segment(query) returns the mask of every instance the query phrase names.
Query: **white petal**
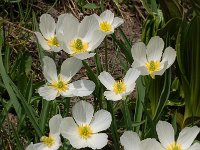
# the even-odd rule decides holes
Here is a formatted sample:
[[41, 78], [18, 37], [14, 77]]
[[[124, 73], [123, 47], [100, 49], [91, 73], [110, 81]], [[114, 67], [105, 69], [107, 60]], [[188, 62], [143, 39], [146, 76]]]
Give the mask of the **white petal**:
[[94, 15], [92, 15], [88, 16], [84, 17], [84, 18], [81, 22], [79, 26], [78, 33], [78, 37], [80, 37], [84, 39], [86, 41], [91, 41], [92, 39], [92, 35], [94, 32], [94, 31], [98, 30], [99, 26], [99, 24], [97, 20]]
[[100, 17], [102, 21], [106, 21], [110, 23], [112, 23], [114, 18], [114, 12], [113, 14], [110, 10], [106, 10], [102, 13], [101, 13]]
[[72, 113], [73, 117], [78, 125], [90, 124], [91, 121], [93, 116], [94, 112], [93, 106], [89, 103], [84, 101], [80, 101], [76, 103], [72, 108]]
[[107, 111], [105, 110], [101, 110], [97, 111], [94, 115], [94, 116], [90, 125], [92, 129], [93, 133], [97, 133], [98, 132], [103, 131], [109, 128], [112, 120], [111, 114]]
[[[149, 75], [149, 73], [146, 67], [144, 66], [140, 66], [142, 67], [138, 67], [135, 69], [139, 70], [141, 75]], [[133, 68], [133, 65], [132, 66]]]
[[43, 14], [40, 18], [40, 22], [39, 27], [42, 34], [46, 39], [48, 39], [52, 37], [54, 37], [55, 33], [56, 24], [54, 18], [50, 16], [52, 15], [47, 14]]
[[95, 31], [94, 31], [92, 35], [91, 40], [89, 44], [89, 51], [93, 51], [94, 50], [101, 44], [104, 39], [106, 35], [107, 34], [105, 34], [99, 30]]
[[67, 117], [62, 119], [60, 127], [60, 131], [63, 137], [67, 139], [71, 138], [72, 136], [76, 136], [74, 137], [78, 136], [78, 132], [77, 130], [78, 126], [77, 125], [72, 117]]
[[107, 100], [117, 101], [122, 99], [122, 95], [120, 94], [115, 94], [114, 92], [110, 91], [105, 91], [104, 93], [104, 97], [105, 96]]
[[135, 88], [136, 83], [131, 83], [133, 84], [128, 85], [126, 91], [123, 93], [121, 94], [124, 96], [128, 95], [133, 92], [133, 91]]
[[36, 32], [35, 33], [35, 34], [37, 38], [39, 43], [44, 50], [50, 50], [51, 49], [47, 42], [41, 34], [42, 33]]
[[44, 62], [43, 69], [43, 73], [48, 82], [57, 81], [58, 79], [57, 75], [57, 71], [55, 63], [53, 59], [47, 56], [46, 55], [43, 59], [43, 64]]
[[73, 51], [71, 51], [68, 47], [68, 43], [63, 41], [59, 41], [60, 45], [61, 48], [67, 53], [71, 55], [72, 53], [73, 55]]
[[36, 150], [36, 149], [33, 144], [32, 142], [31, 144], [27, 146], [25, 150]]
[[50, 46], [51, 50], [54, 52], [58, 52], [63, 49], [60, 47], [54, 46]]
[[39, 88], [38, 91], [39, 95], [43, 97], [43, 99], [47, 100], [48, 101], [53, 100], [57, 97], [57, 93], [59, 93], [54, 89], [50, 87], [45, 85], [45, 86]]
[[65, 78], [67, 81], [70, 81], [73, 76], [81, 69], [82, 65], [82, 61], [76, 58], [72, 57], [67, 59], [62, 63], [61, 69], [61, 73]]
[[64, 97], [74, 97], [75, 95], [74, 94], [76, 91], [73, 84], [71, 83], [69, 84], [68, 85], [68, 90], [64, 91], [65, 92], [60, 92], [60, 94]]
[[105, 146], [107, 145], [108, 140], [108, 136], [104, 133], [97, 133], [99, 134], [94, 134], [88, 139], [87, 140], [88, 147], [92, 148], [93, 149], [101, 149]]
[[57, 37], [59, 40], [60, 41], [64, 41], [67, 45], [69, 41], [70, 41], [77, 35], [79, 23], [78, 19], [71, 14], [67, 13], [69, 14], [64, 14], [61, 16], [59, 16], [58, 20], [58, 24], [59, 28], [58, 26], [59, 29], [57, 33]]
[[144, 66], [147, 61], [146, 54], [146, 47], [144, 43], [143, 42], [139, 42], [135, 44], [134, 44], [131, 49], [132, 56], [134, 60], [134, 63], [137, 63], [137, 65], [133, 65], [132, 67], [137, 67]]
[[161, 68], [163, 68], [159, 71], [152, 72], [154, 73], [151, 75], [164, 75], [162, 74], [166, 71], [168, 63], [166, 62], [163, 63], [165, 64], [161, 64]]
[[138, 134], [134, 132], [130, 131], [125, 131], [121, 137], [120, 136], [120, 141], [125, 150], [134, 150], [132, 149], [137, 150], [141, 150], [140, 147], [140, 140]]
[[56, 33], [57, 35], [61, 33], [62, 34], [63, 34], [65, 27], [64, 26], [64, 22], [68, 20], [64, 20], [68, 18], [66, 17], [70, 14], [66, 15], [68, 14], [62, 14], [58, 16], [58, 20], [56, 24]]
[[127, 89], [125, 90], [129, 90], [131, 88], [132, 89], [133, 82], [134, 83], [135, 83], [137, 79], [140, 75], [140, 71], [139, 71], [136, 69], [130, 68], [127, 72], [123, 80], [125, 84]]
[[37, 150], [48, 150], [47, 147], [48, 146], [46, 146], [42, 143], [36, 143], [35, 145], [34, 143], [34, 148]]
[[199, 143], [195, 143], [187, 150], [200, 150], [200, 144]]
[[168, 64], [167, 67], [168, 68], [173, 64], [176, 58], [176, 51], [171, 47], [167, 47], [164, 52], [163, 54], [162, 61], [163, 62], [167, 61]]
[[148, 150], [146, 149], [151, 150], [165, 150], [161, 145], [159, 142], [154, 139], [149, 138], [147, 139], [146, 139], [142, 141], [141, 142], [141, 150]]
[[88, 145], [86, 140], [78, 136], [72, 136], [67, 140], [69, 140], [71, 145], [75, 148], [78, 149], [87, 147]]
[[200, 131], [200, 128], [199, 128], [196, 126], [192, 127], [185, 127], [179, 134], [179, 136], [177, 140], [177, 143], [181, 144], [183, 149], [184, 149], [184, 150], [189, 148], [197, 136]]
[[99, 76], [98, 77], [98, 78], [100, 81], [107, 89], [112, 91], [113, 90], [113, 86], [115, 82], [114, 78], [108, 73], [108, 72], [105, 71], [101, 72]]
[[61, 145], [61, 142], [60, 133], [58, 134], [54, 134], [52, 135], [55, 140], [54, 146], [53, 144], [50, 148], [47, 146], [45, 147], [49, 149], [47, 150], [58, 150]]
[[174, 135], [174, 130], [171, 124], [165, 121], [159, 121], [156, 126], [156, 130], [158, 135], [159, 140], [161, 143], [165, 148], [169, 145], [175, 142]]
[[81, 53], [73, 55], [75, 57], [81, 60], [85, 60], [86, 59], [94, 56], [96, 54], [94, 53], [82, 52], [84, 53]]
[[149, 42], [147, 46], [147, 57], [148, 61], [155, 60], [153, 61], [157, 60], [160, 61], [164, 47], [164, 43], [163, 39], [158, 36], [154, 36], [156, 37], [152, 37]]
[[115, 29], [116, 28], [125, 22], [124, 21], [124, 20], [118, 17], [115, 17], [112, 25]]
[[77, 81], [76, 81], [72, 83], [75, 90], [74, 93], [75, 96], [81, 96], [81, 97], [90, 95], [94, 90], [95, 88], [95, 83], [89, 80], [79, 80]]
[[60, 125], [62, 120], [62, 116], [59, 114], [58, 114], [54, 116], [49, 120], [49, 125], [51, 135], [52, 134], [60, 134]]

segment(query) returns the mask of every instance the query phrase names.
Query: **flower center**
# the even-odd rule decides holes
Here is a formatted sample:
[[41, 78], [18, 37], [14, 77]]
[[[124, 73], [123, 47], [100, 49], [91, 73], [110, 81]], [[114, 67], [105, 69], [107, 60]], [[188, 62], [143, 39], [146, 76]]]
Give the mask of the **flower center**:
[[60, 43], [59, 45], [58, 40], [56, 37], [51, 37], [51, 38], [47, 40], [48, 45], [53, 46], [60, 47]]
[[116, 94], [120, 94], [124, 92], [126, 90], [126, 86], [124, 82], [122, 80], [118, 80], [120, 81], [115, 82], [113, 86], [113, 90]]
[[49, 148], [55, 144], [55, 139], [50, 133], [49, 136], [42, 136], [40, 140], [43, 144], [47, 145]]
[[152, 78], [153, 76], [152, 77], [153, 72], [161, 70], [160, 69], [160, 61], [149, 61], [151, 62], [147, 62], [145, 65], [145, 66], [150, 74]]
[[72, 40], [70, 43], [70, 47], [74, 53], [75, 54], [85, 52], [87, 52], [89, 46], [87, 42], [83, 42], [81, 39], [74, 39], [76, 40]]
[[172, 144], [171, 144], [168, 146], [167, 146], [166, 150], [182, 150], [182, 146], [180, 144], [174, 143]]
[[53, 88], [60, 92], [63, 92], [69, 89], [68, 84], [68, 82], [63, 79], [61, 75], [58, 76], [58, 81], [53, 81], [51, 85]]
[[93, 132], [90, 126], [88, 125], [80, 125], [78, 128], [78, 132], [81, 138], [86, 139], [90, 138], [92, 133], [93, 133]]
[[104, 31], [102, 32], [107, 32], [111, 31], [112, 27], [110, 23], [106, 21], [102, 21], [101, 23], [100, 21], [100, 30]]

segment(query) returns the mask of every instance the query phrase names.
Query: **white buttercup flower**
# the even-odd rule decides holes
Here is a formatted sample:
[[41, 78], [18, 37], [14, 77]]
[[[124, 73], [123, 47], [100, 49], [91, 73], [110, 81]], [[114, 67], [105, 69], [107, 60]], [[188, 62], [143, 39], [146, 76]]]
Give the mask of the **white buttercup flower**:
[[130, 131], [125, 131], [121, 137], [120, 136], [120, 141], [122, 145], [124, 148], [124, 150], [164, 150], [161, 146], [159, 142], [154, 139], [149, 138], [144, 140], [140, 141], [140, 139], [137, 133]]
[[67, 117], [62, 120], [61, 127], [61, 133], [64, 138], [68, 139], [70, 143], [74, 148], [78, 149], [82, 148], [89, 147], [93, 149], [100, 149], [104, 147], [107, 143], [108, 141], [107, 137], [108, 138], [107, 134], [103, 133], [98, 133], [105, 130], [109, 128], [112, 120], [111, 114], [107, 111], [105, 110], [101, 110], [97, 111], [94, 115], [94, 110], [92, 105], [89, 103], [84, 101], [80, 101], [74, 105], [72, 109], [72, 114], [73, 118], [71, 117]]
[[171, 124], [165, 121], [159, 121], [156, 126], [156, 130], [158, 135], [158, 137], [162, 145], [165, 150], [200, 150], [200, 144], [196, 143], [192, 145], [193, 142], [197, 136], [200, 131], [200, 127], [199, 129], [197, 126], [190, 127], [186, 127], [180, 132], [177, 140], [175, 140], [175, 135], [174, 130]]
[[60, 73], [58, 76], [57, 73], [56, 65], [54, 61], [54, 60], [49, 57], [45, 56], [43, 59], [44, 64], [43, 68], [43, 72], [44, 76], [48, 82], [47, 84], [42, 87], [41, 86], [38, 90], [39, 95], [43, 97], [44, 99], [49, 100], [53, 100], [57, 97], [61, 95], [65, 97], [82, 96], [87, 96], [91, 94], [94, 90], [95, 89], [95, 85], [92, 81], [88, 80], [80, 80], [70, 83], [70, 81], [75, 74], [79, 71], [82, 66], [82, 62], [78, 59], [73, 57], [66, 59], [62, 64]]
[[124, 23], [123, 19], [122, 19], [118, 17], [114, 17], [114, 12], [113, 14], [110, 10], [106, 10], [102, 13], [101, 14], [100, 16], [99, 16], [95, 14], [96, 19], [98, 20], [99, 26], [99, 30], [103, 32], [104, 34], [109, 35], [107, 34], [112, 34], [117, 27]]
[[60, 25], [61, 31], [63, 32], [59, 32], [58, 37], [58, 39], [63, 42], [62, 43], [61, 45], [64, 51], [73, 56], [77, 58], [82, 60], [86, 59], [95, 55], [95, 53], [90, 53], [94, 50], [100, 45], [103, 40], [105, 36], [105, 35], [98, 31], [98, 23], [94, 16], [93, 15], [84, 17], [84, 19], [79, 23], [78, 19], [73, 16], [74, 15], [68, 14], [64, 14], [58, 17], [62, 19], [62, 25]]
[[121, 80], [115, 81], [114, 79], [108, 72], [104, 71], [101, 73], [100, 74], [98, 77], [101, 82], [109, 91], [105, 91], [104, 94], [107, 100], [111, 100], [116, 101], [120, 100], [125, 96], [129, 94], [134, 90], [135, 86], [135, 82], [139, 76], [140, 75], [140, 71], [136, 70], [137, 69], [130, 68], [127, 72], [123, 80]]
[[57, 37], [58, 31], [59, 29], [60, 31], [58, 24], [57, 26], [53, 17], [52, 17], [48, 14], [43, 14], [40, 18], [40, 22], [39, 26], [41, 33], [39, 32], [35, 32], [37, 38], [40, 44], [44, 50], [52, 51], [57, 52], [61, 50], [60, 44]]
[[60, 132], [60, 126], [62, 119], [61, 115], [56, 115], [52, 117], [49, 121], [49, 126], [50, 132], [48, 136], [42, 136], [40, 140], [42, 142], [34, 144], [31, 143], [26, 149], [27, 150], [58, 150], [61, 145]]
[[[164, 42], [161, 37], [156, 36], [151, 38], [146, 48], [145, 44], [143, 42], [139, 42], [133, 45], [133, 46], [131, 50], [134, 61], [132, 65], [132, 67], [137, 69], [141, 71], [141, 75], [150, 75], [153, 79], [155, 76], [156, 75], [162, 75], [165, 71], [168, 68], [174, 63], [176, 56], [176, 51], [171, 47], [167, 47], [163, 53], [164, 46]], [[161, 59], [162, 56], [162, 61]]]

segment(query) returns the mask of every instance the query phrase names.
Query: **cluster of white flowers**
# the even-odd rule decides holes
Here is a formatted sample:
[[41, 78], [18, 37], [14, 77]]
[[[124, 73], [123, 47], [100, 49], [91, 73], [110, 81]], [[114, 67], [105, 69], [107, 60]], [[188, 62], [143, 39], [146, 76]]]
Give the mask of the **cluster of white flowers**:
[[156, 129], [159, 141], [160, 141], [160, 143], [155, 139], [148, 138], [141, 141], [140, 140], [138, 134], [134, 132], [130, 131], [125, 131], [121, 137], [120, 136], [120, 141], [123, 146], [125, 150], [200, 150], [200, 144], [196, 142], [197, 143], [192, 144], [199, 133], [200, 132], [200, 128], [199, 128], [196, 126], [190, 127], [186, 127], [180, 132], [177, 140], [175, 140], [175, 135], [174, 130], [171, 124], [165, 121], [159, 121], [156, 126]]
[[[99, 16], [95, 14], [86, 17], [80, 22], [71, 14], [63, 14], [58, 17], [57, 24], [55, 21], [49, 14], [42, 15], [40, 19], [40, 32], [35, 33], [41, 46], [44, 50], [56, 52], [63, 50], [71, 56], [62, 63], [59, 74], [58, 74], [54, 60], [46, 55], [43, 59], [43, 74], [47, 81], [45, 85], [39, 88], [38, 92], [40, 96], [47, 100], [53, 100], [60, 95], [64, 97], [83, 96], [88, 96], [95, 90], [95, 83], [89, 80], [79, 80], [74, 82], [70, 82], [72, 78], [82, 67], [82, 60], [89, 58], [95, 55], [94, 51], [101, 43], [104, 39], [106, 35], [113, 33], [115, 29], [123, 23], [123, 19], [114, 16], [113, 12], [106, 10]], [[80, 101], [72, 107], [72, 117], [61, 118], [61, 115], [57, 115], [51, 118], [49, 122], [50, 131], [48, 136], [41, 137], [40, 143], [34, 144], [31, 143], [25, 150], [57, 150], [61, 145], [61, 139], [60, 134], [69, 141], [72, 146], [77, 149], [88, 147], [95, 149], [101, 149], [108, 143], [108, 136], [104, 133], [98, 133], [109, 128], [112, 120], [111, 114], [105, 110], [100, 110], [95, 113], [93, 107], [90, 103], [84, 101]], [[162, 75], [173, 63], [176, 57], [176, 53], [174, 49], [168, 46], [163, 53], [164, 46], [164, 42], [160, 37], [156, 36], [151, 38], [147, 46], [141, 42], [134, 44], [131, 51], [134, 61], [131, 68], [127, 71], [125, 77], [121, 80], [115, 81], [113, 77], [107, 72], [103, 71], [98, 77], [99, 81], [108, 89], [104, 93], [105, 98], [108, 100], [117, 101], [125, 98], [134, 90], [137, 78], [141, 75], [149, 75], [153, 78], [157, 75]], [[156, 128], [160, 143], [154, 139], [147, 139], [140, 141], [139, 136], [135, 133], [131, 131], [126, 131], [120, 138], [121, 143], [125, 150], [145, 150], [149, 149], [156, 150], [200, 150], [200, 145], [196, 143], [191, 146], [200, 129], [198, 127], [186, 128], [180, 133], [178, 140], [174, 140], [174, 131], [171, 125], [166, 122], [159, 121]]]

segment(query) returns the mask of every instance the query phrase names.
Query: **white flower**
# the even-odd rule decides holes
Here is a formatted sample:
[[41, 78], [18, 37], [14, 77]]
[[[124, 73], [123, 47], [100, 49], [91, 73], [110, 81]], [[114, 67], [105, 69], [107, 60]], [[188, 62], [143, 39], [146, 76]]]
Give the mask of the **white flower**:
[[[35, 32], [37, 38], [40, 44], [44, 50], [52, 51], [57, 52], [59, 52], [61, 49], [57, 36], [59, 28], [59, 25], [56, 25], [54, 18], [53, 18], [48, 14], [43, 14], [40, 18], [40, 22], [39, 26], [41, 33], [39, 32]], [[58, 20], [59, 22], [62, 20]]]
[[89, 147], [93, 149], [100, 149], [104, 147], [107, 143], [108, 141], [107, 137], [108, 138], [107, 134], [103, 133], [98, 133], [109, 128], [112, 120], [111, 115], [108, 111], [104, 110], [101, 110], [97, 111], [94, 115], [94, 110], [92, 105], [89, 103], [84, 101], [80, 101], [73, 106], [72, 110], [72, 114], [73, 118], [71, 117], [65, 117], [61, 123], [61, 133], [64, 138], [68, 139], [70, 143], [74, 148], [78, 149], [86, 147]]
[[107, 100], [111, 100], [116, 101], [120, 100], [125, 96], [129, 94], [134, 90], [135, 86], [135, 82], [139, 76], [140, 74], [141, 73], [137, 70], [132, 68], [130, 68], [127, 72], [123, 80], [121, 80], [115, 81], [113, 77], [107, 72], [103, 71], [98, 77], [101, 82], [109, 91], [105, 91], [104, 94]]
[[196, 127], [198, 126], [190, 127], [186, 127], [180, 132], [177, 140], [175, 140], [175, 135], [174, 130], [171, 124], [165, 121], [159, 121], [157, 124], [156, 129], [158, 136], [159, 139], [164, 149], [169, 150], [200, 150], [200, 144], [196, 143], [192, 145], [193, 142], [197, 136], [200, 131], [200, 128]]
[[49, 121], [49, 124], [50, 132], [48, 136], [42, 136], [40, 140], [42, 142], [34, 144], [31, 143], [26, 149], [27, 150], [59, 150], [57, 149], [61, 146], [60, 131], [60, 126], [62, 119], [61, 115], [59, 115], [61, 114], [53, 116]]
[[77, 58], [82, 60], [86, 59], [95, 55], [95, 53], [91, 53], [91, 51], [95, 50], [101, 43], [104, 39], [105, 35], [98, 31], [98, 23], [94, 16], [93, 15], [84, 17], [84, 18], [80, 23], [77, 18], [76, 18], [70, 14], [64, 14], [58, 17], [62, 20], [60, 27], [63, 32], [59, 32], [58, 39], [63, 42], [62, 43], [61, 45], [64, 51], [71, 55], [72, 55]]
[[43, 71], [44, 76], [48, 82], [47, 84], [42, 87], [41, 86], [38, 90], [39, 95], [43, 97], [44, 99], [49, 100], [53, 100], [57, 97], [61, 95], [65, 97], [82, 96], [87, 96], [91, 94], [94, 90], [95, 89], [95, 85], [92, 81], [86, 80], [79, 80], [72, 83], [70, 83], [70, 81], [75, 74], [79, 71], [82, 66], [82, 62], [78, 59], [73, 57], [67, 59], [62, 63], [61, 70], [59, 75], [57, 75], [57, 71], [55, 63], [50, 57], [45, 56], [43, 59], [44, 62]]
[[31, 143], [31, 144], [27, 146], [25, 150], [37, 150], [34, 146], [32, 142]]
[[[167, 47], [163, 53], [164, 46], [164, 42], [160, 37], [156, 36], [151, 38], [146, 48], [145, 44], [143, 42], [139, 42], [133, 45], [132, 50], [131, 50], [134, 61], [132, 65], [132, 67], [137, 69], [141, 71], [141, 75], [150, 75], [153, 79], [155, 76], [156, 75], [162, 75], [168, 67], [169, 68], [174, 62], [176, 57], [176, 53], [174, 49], [171, 47]], [[162, 56], [162, 61], [161, 59]]]
[[140, 139], [137, 133], [130, 131], [125, 131], [121, 137], [120, 136], [120, 141], [125, 150], [164, 150], [161, 146], [159, 142], [154, 139], [149, 138], [144, 140], [140, 141]]
[[115, 28], [116, 28], [122, 24], [124, 23], [123, 19], [122, 19], [118, 17], [114, 17], [114, 12], [113, 14], [110, 10], [106, 10], [99, 16], [95, 14], [96, 19], [98, 20], [99, 26], [99, 30], [103, 32], [103, 33], [107, 35], [110, 34], [114, 33]]

